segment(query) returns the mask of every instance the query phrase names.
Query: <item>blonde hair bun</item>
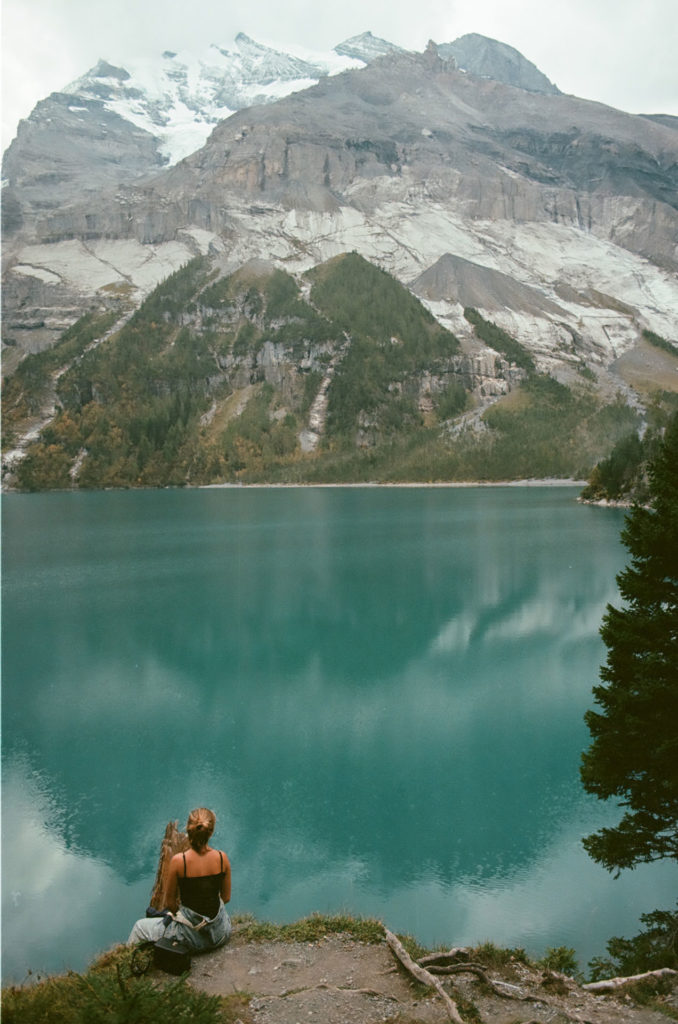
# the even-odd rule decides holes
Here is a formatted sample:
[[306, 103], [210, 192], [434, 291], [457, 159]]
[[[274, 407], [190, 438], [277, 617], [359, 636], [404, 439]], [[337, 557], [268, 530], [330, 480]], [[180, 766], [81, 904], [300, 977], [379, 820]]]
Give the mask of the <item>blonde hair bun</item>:
[[209, 808], [199, 807], [190, 812], [186, 828], [190, 844], [195, 849], [205, 846], [213, 833], [216, 822], [216, 818], [213, 812]]

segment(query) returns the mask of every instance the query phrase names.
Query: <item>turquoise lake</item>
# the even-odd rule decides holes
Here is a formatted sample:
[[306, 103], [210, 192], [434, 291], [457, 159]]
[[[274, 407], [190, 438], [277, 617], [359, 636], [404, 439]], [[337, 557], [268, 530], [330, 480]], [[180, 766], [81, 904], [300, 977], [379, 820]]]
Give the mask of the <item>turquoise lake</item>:
[[598, 631], [607, 602], [618, 602], [615, 576], [628, 558], [619, 538], [623, 512], [578, 505], [573, 487], [361, 488], [241, 488], [3, 496], [3, 970], [6, 979], [22, 980], [28, 972], [80, 969], [99, 951], [124, 939], [148, 903], [165, 823], [204, 803], [218, 814], [216, 841], [233, 860], [233, 910], [283, 922], [317, 911], [379, 916], [393, 930], [414, 934], [424, 944], [492, 941], [542, 955], [547, 946], [573, 946], [583, 968], [613, 935], [637, 933], [640, 913], [672, 906], [678, 886], [676, 865], [645, 866], [615, 879], [586, 857], [580, 838], [619, 814], [582, 792], [577, 769], [589, 736], [583, 721], [605, 652]]

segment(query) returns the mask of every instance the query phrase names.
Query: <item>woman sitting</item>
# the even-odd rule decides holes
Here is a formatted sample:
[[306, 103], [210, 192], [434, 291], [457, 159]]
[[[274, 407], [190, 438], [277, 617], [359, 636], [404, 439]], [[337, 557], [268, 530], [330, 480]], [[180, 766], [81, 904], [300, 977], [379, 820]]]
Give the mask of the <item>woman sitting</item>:
[[155, 941], [162, 937], [179, 939], [196, 952], [211, 950], [225, 943], [231, 935], [231, 924], [225, 905], [231, 899], [231, 867], [227, 854], [208, 845], [216, 823], [215, 813], [205, 808], [198, 808], [190, 813], [186, 827], [190, 848], [185, 852], [174, 855], [171, 860], [162, 904], [173, 913], [160, 917], [143, 918], [135, 923], [128, 939], [128, 945], [143, 941]]

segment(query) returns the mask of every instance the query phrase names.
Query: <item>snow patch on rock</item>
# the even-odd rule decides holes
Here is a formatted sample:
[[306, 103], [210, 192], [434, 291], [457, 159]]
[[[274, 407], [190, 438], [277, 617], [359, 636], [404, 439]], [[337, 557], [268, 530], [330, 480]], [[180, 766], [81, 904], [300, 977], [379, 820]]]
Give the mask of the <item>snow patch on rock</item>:
[[133, 240], [101, 240], [89, 243], [73, 239], [52, 244], [29, 245], [22, 249], [20, 262], [10, 273], [26, 274], [29, 268], [30, 274], [50, 283], [60, 282], [86, 295], [107, 287], [125, 284], [133, 286], [142, 296], [148, 293], [170, 274], [185, 264], [194, 254], [187, 244], [175, 241], [149, 246]]

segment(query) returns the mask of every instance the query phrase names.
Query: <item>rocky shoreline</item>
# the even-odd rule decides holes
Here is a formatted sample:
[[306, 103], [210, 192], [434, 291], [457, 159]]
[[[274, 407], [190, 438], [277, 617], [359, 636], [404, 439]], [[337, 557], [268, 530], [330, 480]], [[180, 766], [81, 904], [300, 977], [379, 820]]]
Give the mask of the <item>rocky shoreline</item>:
[[[327, 934], [313, 941], [251, 941], [236, 929], [228, 946], [195, 959], [189, 979], [191, 986], [205, 993], [227, 997], [239, 992], [248, 994], [238, 1010], [241, 1024], [300, 1024], [303, 1020], [331, 1024], [440, 1024], [454, 1019], [438, 993], [417, 983], [399, 964], [386, 942], [374, 943], [361, 942], [348, 933]], [[569, 976], [525, 962], [518, 953], [506, 956], [504, 964], [497, 965], [481, 950], [468, 951], [474, 962], [442, 980], [463, 1021], [490, 1024], [566, 1024], [570, 1021], [591, 1024], [666, 1024], [667, 1017], [678, 1018], [678, 984], [663, 998], [662, 1011], [635, 1004], [625, 990], [614, 996], [593, 994]]]
[[587, 485], [587, 480], [577, 480], [569, 478], [528, 478], [527, 479], [496, 481], [461, 481], [393, 482], [315, 483], [225, 483], [201, 485], [199, 489], [219, 489], [246, 488], [253, 489], [320, 488], [424, 488], [451, 489], [485, 487], [578, 487], [582, 488]]
[[678, 971], [666, 969], [634, 977], [587, 984], [554, 968], [577, 969], [568, 959], [569, 950], [549, 950], [543, 960], [531, 961], [522, 949], [501, 949], [492, 943], [427, 952], [411, 937], [395, 935], [379, 921], [342, 915], [327, 917], [315, 914], [291, 924], [277, 925], [236, 916], [230, 941], [220, 949], [193, 957], [189, 971], [180, 980], [153, 967], [151, 949], [117, 946], [99, 956], [83, 976], [72, 972], [58, 976], [33, 975], [22, 985], [3, 988], [3, 1018], [10, 1024], [40, 1020], [47, 1024], [68, 1024], [89, 1019], [132, 1019], [128, 1014], [133, 1006], [146, 1008], [133, 1019], [154, 1022], [193, 1018], [193, 1012], [210, 1024], [376, 1024], [615, 1024], [666, 1024], [667, 1019], [678, 1020]]
[[[396, 488], [405, 489], [445, 489], [539, 487], [586, 487], [587, 481], [568, 478], [529, 478], [520, 480], [490, 481], [469, 481], [383, 482], [302, 483], [248, 483], [232, 482], [200, 485], [195, 487], [188, 485], [182, 489], [293, 489], [308, 488], [355, 489], [361, 488], [380, 489]], [[3, 482], [1, 493], [27, 493]], [[612, 506], [616, 503], [600, 501], [586, 503]], [[178, 489], [173, 487], [157, 488], [140, 488], [134, 489], [161, 490]], [[103, 488], [103, 490], [128, 490], [128, 488]], [[53, 489], [36, 493], [55, 493]]]

